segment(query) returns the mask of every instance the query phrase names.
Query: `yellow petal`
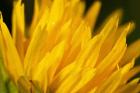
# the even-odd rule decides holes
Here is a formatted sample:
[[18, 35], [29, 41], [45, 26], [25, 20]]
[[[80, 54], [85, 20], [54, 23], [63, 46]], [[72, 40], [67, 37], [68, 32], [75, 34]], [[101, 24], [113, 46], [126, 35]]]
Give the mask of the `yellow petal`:
[[[83, 15], [85, 11], [85, 2], [84, 2], [77, 0], [72, 0], [69, 5], [69, 9], [71, 9], [70, 14], [71, 12], [71, 17], [74, 18], [83, 17]], [[66, 9], [65, 11], [67, 11]]]
[[118, 11], [113, 14], [112, 15], [108, 20], [106, 24], [105, 25], [101, 30], [100, 34], [102, 35], [102, 39], [101, 43], [102, 41], [102, 46], [100, 50], [100, 55], [98, 59], [98, 62], [102, 61], [105, 56], [111, 51], [113, 47], [116, 42], [116, 41], [119, 37], [116, 35], [117, 31], [116, 31], [118, 27], [119, 19], [120, 16], [118, 15], [120, 15]]
[[85, 17], [85, 20], [87, 24], [92, 28], [90, 29], [94, 29], [95, 25], [99, 12], [99, 11], [101, 7], [101, 3], [99, 1], [95, 1], [97, 2], [94, 2], [90, 9], [88, 11]]
[[[46, 84], [47, 83], [53, 82], [52, 81], [53, 79], [57, 68], [59, 65], [63, 56], [62, 56], [64, 52], [64, 44], [66, 43], [62, 42], [56, 46], [51, 52], [46, 54], [46, 55], [34, 70], [33, 73], [33, 77], [31, 78], [35, 81], [38, 81], [41, 87], [43, 87], [45, 83], [44, 81], [46, 78], [47, 80]], [[37, 77], [41, 75], [43, 77]]]
[[131, 63], [126, 64], [122, 69], [121, 73], [124, 74], [126, 74], [128, 71], [129, 73], [129, 71], [134, 65], [135, 59], [133, 59], [129, 62]]
[[126, 46], [125, 42], [126, 44], [126, 38], [125, 34], [122, 34], [118, 40], [117, 41], [115, 45], [111, 51], [112, 52], [108, 52], [110, 53], [102, 60], [104, 61], [101, 61], [99, 65], [97, 67], [98, 73], [102, 73], [100, 72], [104, 71], [104, 69], [108, 67], [110, 64], [116, 60], [118, 60], [115, 58], [118, 58], [121, 53], [124, 53], [122, 51]]
[[50, 13], [49, 21], [48, 26], [48, 28], [49, 32], [51, 28], [52, 30], [52, 26], [53, 28], [55, 24], [59, 21], [61, 21], [59, 20], [63, 17], [64, 7], [64, 0], [54, 0], [54, 1], [51, 8]]
[[92, 78], [93, 78], [94, 74], [95, 76], [96, 70], [94, 68], [86, 67], [88, 68], [83, 68], [83, 72], [82, 70], [80, 77], [81, 75], [81, 77], [71, 89], [71, 92], [74, 93], [75, 93], [82, 87]]
[[126, 82], [132, 78], [134, 76], [140, 72], [140, 66], [137, 66], [135, 67], [128, 72], [124, 77], [124, 81], [126, 81]]
[[[108, 67], [110, 67], [110, 65], [116, 60], [116, 58], [120, 57], [116, 62], [119, 62], [121, 57], [120, 57], [120, 52], [122, 56], [123, 53], [122, 51], [124, 51], [126, 47], [126, 33], [127, 33], [127, 30], [124, 31], [124, 32], [119, 36], [119, 38], [117, 39], [117, 42], [115, 44], [112, 49], [111, 52], [109, 52], [109, 54], [104, 58], [103, 61], [99, 62], [100, 64], [97, 65], [97, 73], [99, 74], [96, 76], [96, 78], [91, 79], [91, 81], [90, 81], [85, 85], [86, 87], [84, 87], [80, 89], [80, 92], [82, 92], [83, 93], [92, 89], [92, 88], [95, 87], [97, 83], [98, 84], [99, 85], [100, 83], [98, 84], [98, 82], [100, 82], [100, 81], [98, 81], [99, 80], [98, 75], [100, 76], [99, 73], [101, 74], [101, 73], [104, 74], [104, 70], [109, 68]], [[116, 24], [116, 21], [118, 21], [118, 17], [119, 17], [119, 15], [117, 11], [114, 15], [115, 15], [110, 18], [109, 22], [106, 25], [103, 29], [101, 33], [98, 34], [101, 35], [101, 42], [103, 43], [105, 39], [107, 38], [107, 37], [110, 34], [111, 31], [113, 31], [111, 29], [114, 28], [114, 25], [112, 26], [112, 24]], [[112, 27], [110, 27], [111, 25]], [[110, 25], [109, 25], [110, 24]], [[93, 83], [94, 82], [94, 83]]]
[[[46, 19], [48, 14], [48, 10], [47, 8], [43, 16], [40, 20], [38, 24], [35, 29], [34, 34], [33, 34], [29, 45], [24, 59], [24, 67], [26, 71], [28, 77], [29, 74], [30, 76], [30, 71], [33, 66], [34, 68], [34, 65], [44, 57], [44, 52], [42, 55], [41, 53], [46, 51], [43, 50], [42, 52], [41, 49], [45, 49], [44, 46], [46, 43], [45, 44], [46, 40], [46, 35], [47, 37], [48, 33], [46, 29], [46, 23], [47, 25], [46, 21], [45, 22], [44, 24], [44, 20]], [[43, 42], [40, 42], [41, 41]], [[39, 55], [41, 56], [38, 56]]]
[[[2, 52], [4, 61], [4, 64], [6, 68], [8, 71], [8, 72], [12, 78], [15, 82], [17, 81], [19, 77], [24, 75], [22, 63], [21, 62], [18, 54], [16, 49], [14, 45], [14, 43], [11, 37], [8, 29], [4, 22], [3, 23], [2, 19], [0, 19], [0, 40], [1, 44], [0, 45], [3, 45], [1, 46], [2, 50], [1, 48]], [[2, 14], [1, 16], [0, 18], [2, 18]]]
[[39, 19], [39, 12], [40, 14], [39, 8], [39, 4], [38, 0], [34, 0], [34, 6], [33, 17], [31, 23], [31, 25], [29, 29], [29, 33], [28, 31], [27, 34], [28, 36], [32, 36], [33, 32], [34, 32], [35, 26], [36, 26]]
[[122, 75], [121, 77], [121, 71], [117, 71], [113, 73], [103, 84], [104, 85], [102, 85], [97, 89], [97, 93], [113, 93], [118, 86], [121, 80]]
[[[75, 71], [73, 74], [73, 72], [65, 79], [63, 81], [59, 86], [57, 90], [56, 89], [56, 93], [68, 93], [74, 85], [80, 78], [79, 71]], [[64, 89], [64, 87], [65, 87], [65, 88]]]
[[[113, 60], [113, 58], [110, 59], [111, 56], [112, 58], [114, 54], [115, 55], [117, 56], [118, 55], [118, 56], [122, 53], [121, 50], [122, 52], [121, 48], [122, 49], [126, 46], [125, 42], [126, 44], [126, 36], [130, 29], [131, 25], [131, 23], [127, 25], [124, 29], [125, 30], [121, 30], [121, 33], [118, 34], [118, 39], [115, 44], [114, 46], [108, 55], [106, 57], [108, 56], [108, 58], [109, 60]], [[101, 62], [100, 66], [98, 66], [98, 68], [103, 69], [103, 66], [104, 68], [106, 64], [107, 65], [108, 62], [112, 62], [110, 61], [107, 62], [107, 63]], [[118, 52], [119, 53], [117, 55], [114, 53], [117, 53]], [[114, 58], [118, 58], [116, 57], [114, 56]], [[107, 58], [103, 59], [105, 60]], [[115, 51], [117, 52], [113, 52], [114, 51]], [[116, 46], [116, 50], [115, 48]], [[124, 32], [122, 32], [122, 31], [123, 31]], [[111, 53], [112, 53], [112, 54], [111, 55]], [[101, 66], [101, 64], [102, 64], [102, 65]], [[99, 71], [99, 70], [98, 69], [98, 71]], [[110, 57], [109, 56], [110, 55]]]
[[19, 55], [22, 61], [23, 61], [25, 53], [25, 49], [24, 45], [26, 36], [25, 33], [25, 24], [24, 19], [25, 21], [24, 16], [24, 5], [23, 3], [22, 5], [20, 0], [16, 1], [15, 1], [13, 6], [14, 6], [13, 10], [12, 21], [12, 33], [13, 39], [17, 49]]
[[127, 84], [127, 85], [124, 86], [119, 88], [120, 89], [116, 90], [116, 93], [134, 93], [132, 92], [136, 93], [140, 92], [140, 91], [136, 92], [133, 91], [137, 90], [136, 91], [140, 89], [137, 89], [137, 85], [139, 88], [138, 83], [140, 79], [138, 78], [137, 78], [135, 79]]
[[[88, 58], [91, 54], [91, 53], [95, 51], [94, 48], [96, 48], [96, 43], [97, 45], [97, 49], [99, 47], [100, 49], [100, 44], [101, 40], [100, 42], [101, 38], [100, 40], [100, 35], [97, 35], [97, 36], [90, 40], [86, 43], [85, 44], [84, 48], [83, 48], [75, 60], [77, 60], [77, 64], [80, 68], [80, 66], [84, 66], [85, 62], [89, 59]], [[95, 59], [96, 60], [98, 56], [96, 56]], [[94, 53], [96, 54], [98, 52]], [[97, 54], [97, 55], [98, 55], [99, 54]]]
[[[87, 41], [91, 39], [91, 30], [87, 27], [89, 26], [86, 26], [84, 22], [81, 22], [81, 23], [74, 33], [73, 34], [71, 42], [71, 43], [74, 47], [75, 44], [82, 43], [82, 48], [87, 42]], [[81, 38], [78, 37], [81, 36]]]
[[57, 86], [58, 88], [59, 86], [63, 81], [64, 80], [68, 77], [71, 72], [72, 74], [72, 69], [73, 71], [75, 66], [76, 66], [75, 62], [72, 63], [68, 65], [58, 73], [51, 84], [51, 88], [50, 86], [51, 90], [56, 90]]
[[122, 65], [123, 65], [129, 61], [133, 58], [135, 57], [136, 58], [140, 56], [140, 39], [134, 42], [134, 43], [130, 45], [126, 51], [126, 52], [122, 60], [121, 66]]

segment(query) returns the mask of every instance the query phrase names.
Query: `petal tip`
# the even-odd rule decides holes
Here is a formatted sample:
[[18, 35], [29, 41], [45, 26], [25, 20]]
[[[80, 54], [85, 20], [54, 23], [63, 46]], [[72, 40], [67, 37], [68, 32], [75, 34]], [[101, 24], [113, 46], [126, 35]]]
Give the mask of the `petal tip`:
[[0, 10], [0, 20], [2, 20], [3, 22], [2, 12]]

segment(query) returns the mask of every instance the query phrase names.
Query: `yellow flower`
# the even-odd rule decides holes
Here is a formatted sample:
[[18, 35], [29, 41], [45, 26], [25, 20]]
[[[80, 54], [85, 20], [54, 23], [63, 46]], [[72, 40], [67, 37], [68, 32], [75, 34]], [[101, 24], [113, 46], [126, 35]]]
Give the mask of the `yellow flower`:
[[[97, 19], [101, 4], [98, 0], [95, 2], [85, 15], [83, 15], [85, 7], [84, 1], [76, 0], [35, 0], [34, 13], [32, 22], [31, 26], [26, 27], [24, 20], [24, 4], [19, 0], [14, 2], [13, 14], [12, 19], [12, 36], [11, 36], [7, 27], [3, 21], [1, 13], [0, 16], [0, 47], [2, 51], [3, 58], [5, 67], [11, 79], [17, 87], [20, 93], [136, 93], [140, 92], [140, 87], [139, 78], [134, 78], [133, 80], [129, 80], [134, 76], [140, 71], [140, 67], [134, 67], [135, 60], [140, 54], [140, 40], [138, 40], [128, 47], [126, 43], [126, 36], [130, 33], [134, 26], [132, 22], [126, 24], [122, 26], [119, 26], [119, 21], [121, 14], [122, 14], [120, 10], [116, 11], [109, 17], [98, 31], [94, 30], [96, 19]], [[94, 32], [92, 33], [92, 28]]]

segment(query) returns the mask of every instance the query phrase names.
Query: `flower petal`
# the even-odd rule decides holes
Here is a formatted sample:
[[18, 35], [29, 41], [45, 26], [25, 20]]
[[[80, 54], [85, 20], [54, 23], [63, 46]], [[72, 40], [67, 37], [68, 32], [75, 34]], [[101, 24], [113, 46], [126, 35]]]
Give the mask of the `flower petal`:
[[99, 11], [101, 7], [101, 3], [98, 1], [94, 2], [93, 4], [86, 14], [85, 19], [85, 20], [89, 27], [90, 25], [91, 29], [95, 30], [94, 29], [95, 25], [99, 12]]
[[7, 27], [3, 21], [4, 20], [0, 19], [0, 41], [1, 45], [0, 43], [2, 50], [1, 48], [2, 52], [4, 61], [4, 64], [6, 68], [8, 71], [8, 72], [14, 81], [16, 82], [20, 76], [23, 76], [24, 74], [22, 63], [21, 64], [20, 58], [14, 45], [14, 43]]

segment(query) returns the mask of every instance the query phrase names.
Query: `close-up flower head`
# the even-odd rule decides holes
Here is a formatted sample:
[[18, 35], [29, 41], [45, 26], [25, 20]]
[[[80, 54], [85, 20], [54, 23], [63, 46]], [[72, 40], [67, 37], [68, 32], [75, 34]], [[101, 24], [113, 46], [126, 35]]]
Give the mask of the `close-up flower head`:
[[20, 0], [13, 1], [13, 5], [12, 16], [11, 20], [12, 27], [11, 31], [7, 26], [4, 20], [3, 12], [0, 12], [0, 78], [0, 93], [140, 93], [140, 77], [136, 76], [140, 73], [140, 65], [135, 65], [135, 61], [140, 55], [140, 39], [135, 40], [135, 41], [128, 45], [126, 41], [127, 41], [127, 36], [132, 33], [135, 27], [135, 23], [131, 21], [123, 24], [121, 22], [122, 14], [123, 10], [119, 9], [110, 14], [101, 25], [98, 29], [95, 29], [96, 22], [100, 11], [102, 1], [98, 0], [93, 2], [90, 8], [85, 12], [86, 8], [85, 0], [34, 0], [34, 6], [32, 20], [30, 25], [27, 25], [25, 21], [26, 16], [25, 11], [25, 4]]

